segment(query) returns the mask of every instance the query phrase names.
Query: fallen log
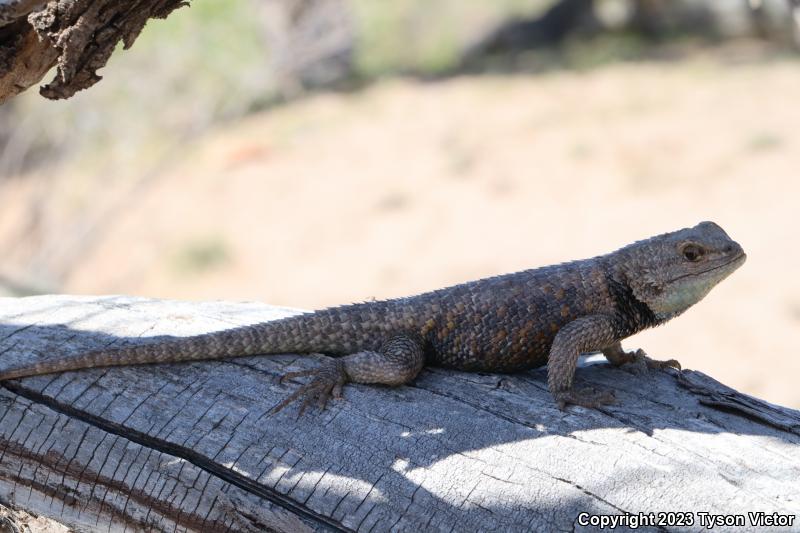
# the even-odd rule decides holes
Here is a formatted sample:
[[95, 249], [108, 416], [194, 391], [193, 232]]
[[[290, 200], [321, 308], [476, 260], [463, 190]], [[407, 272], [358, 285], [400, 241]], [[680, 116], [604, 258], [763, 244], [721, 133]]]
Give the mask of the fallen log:
[[[470, 531], [593, 530], [601, 515], [660, 519], [662, 524], [638, 530], [701, 530], [702, 512], [743, 518], [753, 530], [751, 511], [794, 521], [785, 531], [800, 529], [800, 412], [743, 395], [696, 371], [666, 371], [638, 377], [600, 362], [579, 369], [578, 382], [616, 389], [618, 404], [597, 411], [575, 407], [559, 412], [547, 392], [544, 369], [514, 375], [472, 374], [428, 368], [408, 387], [347, 386], [344, 399], [331, 402], [327, 410], [296, 417], [296, 406], [271, 416], [269, 411], [297, 385], [277, 383], [283, 371], [314, 366], [315, 358], [283, 355], [180, 364], [85, 370], [0, 383], [0, 503], [54, 518], [79, 531], [346, 531], [441, 530]], [[122, 297], [39, 296], [0, 299], [0, 369], [38, 358], [63, 356], [110, 345], [150, 342], [255, 323], [297, 312], [255, 303], [193, 303]]]

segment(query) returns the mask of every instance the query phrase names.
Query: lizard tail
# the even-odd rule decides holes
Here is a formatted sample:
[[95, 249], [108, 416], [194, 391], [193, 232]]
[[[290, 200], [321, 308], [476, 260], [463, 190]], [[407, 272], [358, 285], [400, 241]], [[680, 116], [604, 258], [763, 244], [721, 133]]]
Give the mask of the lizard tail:
[[221, 359], [266, 353], [279, 353], [288, 352], [300, 347], [283, 341], [288, 340], [279, 321], [275, 321], [173, 340], [92, 351], [74, 356], [52, 359], [17, 366], [0, 372], [0, 381], [38, 375], [90, 368]]
[[98, 350], [73, 356], [39, 361], [0, 371], [0, 381], [53, 373], [90, 368], [222, 359], [261, 354], [326, 352], [332, 354], [341, 354], [365, 347], [358, 340], [358, 334], [368, 330], [361, 328], [351, 328], [336, 319], [331, 326], [331, 313], [338, 313], [339, 308], [315, 313], [302, 314], [274, 321], [167, 341]]

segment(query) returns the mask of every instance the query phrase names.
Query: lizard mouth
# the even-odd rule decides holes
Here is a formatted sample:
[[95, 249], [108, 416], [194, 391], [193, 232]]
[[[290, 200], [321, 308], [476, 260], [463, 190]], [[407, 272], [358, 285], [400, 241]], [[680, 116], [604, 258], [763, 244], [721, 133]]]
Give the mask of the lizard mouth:
[[736, 264], [736, 268], [742, 264], [743, 264], [747, 257], [746, 253], [742, 252], [732, 259], [726, 262], [716, 266], [707, 269], [702, 271], [686, 274], [675, 278], [670, 281], [674, 282], [688, 277], [693, 277], [701, 275], [728, 267], [732, 265]]

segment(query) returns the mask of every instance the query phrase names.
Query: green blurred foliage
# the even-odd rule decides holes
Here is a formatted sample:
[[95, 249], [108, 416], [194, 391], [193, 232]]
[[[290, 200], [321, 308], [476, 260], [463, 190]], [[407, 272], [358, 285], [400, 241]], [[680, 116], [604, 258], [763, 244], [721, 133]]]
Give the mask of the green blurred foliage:
[[359, 39], [356, 62], [358, 74], [366, 78], [401, 72], [408, 72], [434, 74], [449, 70], [456, 65], [465, 46], [477, 40], [486, 29], [508, 18], [539, 12], [554, 2], [543, 0], [497, 0], [490, 2], [470, 0], [440, 0], [433, 2], [422, 0], [395, 0], [391, 2], [371, 0], [353, 0], [352, 4], [359, 29]]
[[134, 47], [136, 54], [128, 57], [133, 50], [115, 55], [116, 62], [125, 61], [127, 68], [134, 72], [146, 73], [148, 83], [161, 86], [161, 90], [177, 101], [190, 98], [197, 109], [203, 109], [207, 115], [216, 118], [236, 116], [248, 108], [252, 100], [261, 98], [269, 76], [265, 74], [268, 58], [257, 9], [252, 0], [229, 0], [222, 2], [211, 0], [194, 0], [190, 7], [181, 9], [164, 21], [151, 21]]
[[652, 46], [641, 35], [631, 32], [619, 31], [621, 32], [611, 32], [594, 36], [588, 39], [568, 39], [559, 53], [559, 62], [564, 66], [578, 70], [595, 68], [613, 62], [640, 59], [645, 55]]
[[782, 140], [780, 136], [768, 131], [763, 131], [754, 135], [749, 139], [748, 146], [751, 151], [758, 152], [773, 150], [781, 146], [783, 140]]
[[222, 238], [211, 236], [202, 238], [196, 239], [185, 244], [174, 255], [171, 262], [175, 273], [180, 275], [187, 274], [202, 274], [223, 266], [231, 260], [228, 244]]

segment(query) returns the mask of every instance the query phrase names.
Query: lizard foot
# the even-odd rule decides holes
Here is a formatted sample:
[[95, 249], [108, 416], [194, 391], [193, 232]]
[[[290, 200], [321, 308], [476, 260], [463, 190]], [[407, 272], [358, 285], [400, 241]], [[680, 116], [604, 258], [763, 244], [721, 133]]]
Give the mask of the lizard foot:
[[635, 352], [630, 354], [630, 361], [622, 365], [623, 369], [635, 375], [642, 375], [647, 373], [651, 370], [662, 370], [668, 368], [673, 368], [680, 371], [682, 368], [679, 362], [674, 359], [664, 361], [651, 359], [641, 348]]
[[332, 396], [336, 398], [342, 398], [342, 387], [348, 380], [344, 365], [341, 360], [329, 358], [317, 368], [286, 373], [279, 379], [279, 383], [283, 383], [287, 379], [312, 375], [312, 379], [290, 395], [271, 410], [269, 414], [275, 414], [294, 401], [303, 397], [298, 416], [302, 415], [306, 409], [315, 402], [320, 410], [324, 409], [328, 400]]
[[570, 389], [554, 393], [554, 398], [560, 410], [565, 410], [567, 405], [577, 405], [589, 408], [598, 408], [604, 405], [609, 405], [615, 403], [616, 399], [613, 391], [608, 389], [599, 390], [589, 387], [577, 390]]

